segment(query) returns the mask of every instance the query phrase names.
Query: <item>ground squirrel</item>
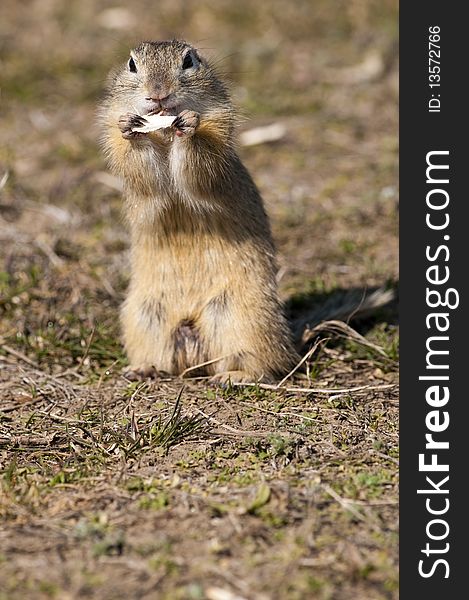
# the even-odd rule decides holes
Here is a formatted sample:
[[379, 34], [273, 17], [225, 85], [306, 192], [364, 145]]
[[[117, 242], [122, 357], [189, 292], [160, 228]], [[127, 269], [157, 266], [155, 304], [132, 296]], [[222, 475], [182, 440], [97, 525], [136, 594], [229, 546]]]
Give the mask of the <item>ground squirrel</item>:
[[[277, 292], [275, 254], [269, 223], [258, 189], [236, 152], [234, 139], [235, 113], [227, 88], [211, 64], [193, 47], [182, 40], [145, 42], [131, 51], [128, 61], [110, 74], [106, 95], [99, 110], [103, 149], [112, 172], [123, 179], [126, 218], [131, 230], [131, 273], [129, 291], [121, 312], [124, 340], [132, 371], [141, 377], [163, 373], [178, 375], [203, 363], [202, 372], [219, 380], [248, 381], [271, 379], [286, 373], [298, 359]], [[135, 132], [135, 128], [145, 123], [145, 114], [177, 115], [172, 127], [148, 133]]]

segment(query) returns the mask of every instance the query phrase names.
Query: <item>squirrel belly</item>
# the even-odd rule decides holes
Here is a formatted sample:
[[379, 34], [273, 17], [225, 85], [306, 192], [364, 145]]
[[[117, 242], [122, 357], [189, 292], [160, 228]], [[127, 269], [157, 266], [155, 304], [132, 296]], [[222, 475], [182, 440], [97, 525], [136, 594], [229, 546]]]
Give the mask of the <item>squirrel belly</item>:
[[[268, 220], [259, 192], [237, 154], [233, 143], [234, 113], [226, 88], [209, 63], [184, 41], [144, 43], [132, 51], [130, 60], [111, 75], [106, 96], [101, 107], [102, 145], [111, 170], [124, 180], [125, 212], [131, 235], [131, 273], [129, 289], [121, 313], [125, 346], [132, 369], [143, 375], [162, 372], [177, 375], [197, 367], [197, 373], [247, 381], [271, 379], [286, 373], [298, 360], [277, 291], [275, 253]], [[150, 112], [177, 116], [172, 128], [146, 133], [133, 132], [133, 125]]]
[[212, 230], [187, 233], [180, 230], [163, 237], [142, 237], [132, 250], [132, 272], [129, 293], [122, 311], [125, 345], [132, 365], [139, 368], [151, 365], [159, 371], [180, 375], [184, 370], [209, 361], [214, 361], [205, 367], [206, 374], [240, 371], [251, 380], [263, 377], [272, 377], [288, 368], [295, 355], [290, 342], [290, 333], [275, 292], [275, 284], [268, 276], [268, 257], [256, 255], [252, 240], [235, 242]]

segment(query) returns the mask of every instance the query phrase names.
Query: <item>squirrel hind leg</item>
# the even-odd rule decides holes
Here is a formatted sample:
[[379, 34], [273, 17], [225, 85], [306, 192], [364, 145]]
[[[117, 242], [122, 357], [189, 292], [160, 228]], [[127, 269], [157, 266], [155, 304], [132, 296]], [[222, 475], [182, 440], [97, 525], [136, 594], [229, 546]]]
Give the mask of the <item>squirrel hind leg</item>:
[[231, 355], [220, 361], [214, 363], [211, 373], [210, 382], [216, 384], [228, 385], [231, 383], [256, 383], [261, 382], [265, 383], [273, 381], [270, 373], [265, 371], [260, 371], [259, 366], [250, 353], [244, 352], [239, 352]]
[[125, 378], [131, 381], [139, 381], [149, 379], [156, 379], [170, 376], [169, 374], [163, 371], [158, 370], [155, 366], [151, 365], [143, 365], [139, 367], [129, 367], [124, 370], [123, 374]]
[[272, 381], [270, 377], [263, 376], [259, 377], [247, 371], [237, 370], [219, 372], [209, 378], [210, 383], [216, 385], [220, 385], [223, 387], [228, 386], [233, 383], [243, 383], [247, 384], [266, 383]]

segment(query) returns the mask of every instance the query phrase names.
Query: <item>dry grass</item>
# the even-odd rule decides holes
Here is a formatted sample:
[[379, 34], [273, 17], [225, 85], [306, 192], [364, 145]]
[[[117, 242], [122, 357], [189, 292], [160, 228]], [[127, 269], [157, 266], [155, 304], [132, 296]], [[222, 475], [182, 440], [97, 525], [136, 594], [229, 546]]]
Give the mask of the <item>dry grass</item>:
[[243, 128], [278, 122], [286, 126], [286, 136], [274, 143], [242, 148], [242, 154], [264, 196], [279, 249], [281, 290], [291, 316], [300, 316], [313, 305], [327, 306], [347, 290], [360, 296], [362, 289], [393, 284], [397, 278], [397, 123], [396, 2], [374, 0], [252, 3], [243, 2], [137, 1], [117, 11], [104, 0], [21, 2], [3, 1], [0, 25], [1, 62], [0, 202], [0, 600], [57, 598], [226, 600], [374, 599], [397, 598], [397, 465], [398, 457], [397, 326], [394, 306], [351, 325], [324, 323], [310, 333], [312, 347], [302, 366], [278, 386], [257, 385], [214, 388], [201, 378], [130, 383], [121, 375], [125, 363], [116, 316], [127, 284], [127, 234], [121, 223], [118, 184], [107, 173], [97, 149], [94, 112], [107, 70], [138, 40], [180, 36], [204, 47], [230, 76], [234, 94], [246, 117]]

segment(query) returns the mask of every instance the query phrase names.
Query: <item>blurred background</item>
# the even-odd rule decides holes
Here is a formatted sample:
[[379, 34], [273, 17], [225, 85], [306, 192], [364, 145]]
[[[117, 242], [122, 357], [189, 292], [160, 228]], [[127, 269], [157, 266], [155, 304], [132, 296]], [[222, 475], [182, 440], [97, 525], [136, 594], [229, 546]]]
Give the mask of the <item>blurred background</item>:
[[94, 327], [116, 342], [102, 352], [120, 353], [115, 315], [128, 279], [126, 264], [128, 237], [121, 221], [119, 182], [108, 173], [98, 149], [95, 113], [108, 71], [117, 63], [127, 60], [129, 49], [142, 41], [184, 37], [211, 58], [231, 83], [232, 93], [243, 117], [241, 130], [277, 123], [280, 133], [276, 141], [241, 147], [239, 151], [263, 194], [279, 251], [281, 293], [285, 299], [357, 286], [381, 285], [397, 278], [397, 2], [391, 0], [297, 0], [290, 2], [251, 3], [245, 0], [209, 2], [186, 0], [135, 1], [124, 4], [102, 0], [2, 0], [0, 11], [0, 234], [1, 271], [0, 336], [49, 362], [73, 362], [82, 348], [74, 347], [82, 332]]

